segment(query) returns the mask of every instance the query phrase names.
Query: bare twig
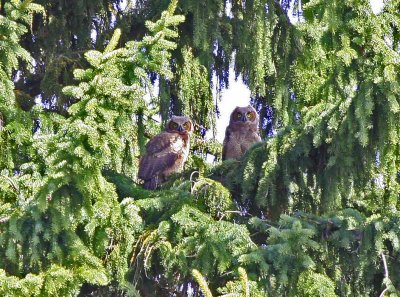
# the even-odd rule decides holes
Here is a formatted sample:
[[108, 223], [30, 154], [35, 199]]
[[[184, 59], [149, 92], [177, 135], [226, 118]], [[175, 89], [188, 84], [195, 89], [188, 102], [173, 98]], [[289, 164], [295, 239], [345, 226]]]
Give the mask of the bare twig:
[[193, 180], [193, 175], [196, 173], [200, 174], [199, 173], [199, 171], [193, 171], [190, 176], [191, 188], [191, 194], [193, 194], [193, 191], [195, 183]]
[[[381, 257], [383, 262], [384, 268], [385, 274], [384, 272], [384, 277], [385, 279], [389, 279], [389, 275], [387, 263], [385, 256], [382, 252], [381, 255]], [[384, 296], [386, 292], [387, 290], [388, 292], [388, 288], [386, 287], [381, 293], [379, 296], [380, 297], [384, 297]]]
[[7, 223], [9, 221], [10, 217], [4, 217], [0, 218], [0, 224]]
[[380, 297], [384, 297], [385, 292], [389, 289], [385, 288], [379, 296]]
[[389, 274], [386, 260], [385, 256], [382, 252], [381, 254], [382, 259], [384, 266], [385, 274], [385, 278], [389, 278]]
[[236, 213], [240, 214], [243, 212], [239, 211], [224, 211], [222, 214], [222, 215], [219, 219], [220, 222], [226, 215], [226, 214], [231, 213]]

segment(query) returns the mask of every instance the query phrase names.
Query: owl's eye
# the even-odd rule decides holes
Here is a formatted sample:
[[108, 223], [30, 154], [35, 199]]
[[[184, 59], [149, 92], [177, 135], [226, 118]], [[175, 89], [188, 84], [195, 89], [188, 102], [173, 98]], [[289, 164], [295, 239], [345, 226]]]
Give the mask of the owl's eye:
[[247, 119], [252, 120], [250, 121], [254, 120], [255, 116], [254, 112], [247, 112], [246, 115]]
[[237, 120], [238, 119], [241, 119], [242, 117], [242, 115], [239, 111], [236, 115]]
[[176, 130], [178, 128], [178, 124], [174, 122], [172, 122], [169, 124], [169, 128], [172, 130]]
[[184, 129], [188, 131], [191, 130], [191, 123], [189, 122], [185, 122], [183, 125]]

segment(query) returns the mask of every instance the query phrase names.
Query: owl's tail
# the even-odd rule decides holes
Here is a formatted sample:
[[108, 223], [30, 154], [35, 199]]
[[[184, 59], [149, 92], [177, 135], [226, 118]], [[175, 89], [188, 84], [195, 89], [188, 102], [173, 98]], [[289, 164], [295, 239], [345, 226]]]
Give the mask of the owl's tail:
[[161, 182], [158, 176], [155, 176], [148, 180], [145, 180], [143, 186], [144, 189], [151, 190], [157, 189], [160, 186]]

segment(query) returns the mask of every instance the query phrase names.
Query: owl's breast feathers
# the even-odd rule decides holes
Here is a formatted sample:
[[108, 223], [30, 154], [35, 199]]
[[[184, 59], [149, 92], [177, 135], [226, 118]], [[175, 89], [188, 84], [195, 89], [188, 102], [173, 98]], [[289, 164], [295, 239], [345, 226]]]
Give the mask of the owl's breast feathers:
[[138, 176], [141, 179], [145, 181], [158, 175], [162, 175], [165, 177], [174, 172], [181, 171], [189, 153], [189, 136], [186, 134], [163, 132], [150, 140], [146, 147], [146, 153], [140, 160]]
[[223, 145], [222, 160], [233, 159], [240, 159], [243, 154], [251, 147], [256, 143], [261, 141], [261, 138], [257, 130], [253, 129], [255, 127], [237, 126], [234, 131], [231, 126], [227, 128]]

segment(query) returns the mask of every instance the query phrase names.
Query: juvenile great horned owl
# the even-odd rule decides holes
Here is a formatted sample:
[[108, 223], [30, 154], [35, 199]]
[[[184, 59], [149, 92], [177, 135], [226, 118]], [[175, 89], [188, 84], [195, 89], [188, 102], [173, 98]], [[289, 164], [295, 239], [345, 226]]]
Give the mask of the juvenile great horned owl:
[[144, 181], [144, 189], [156, 189], [161, 183], [165, 182], [169, 175], [182, 171], [189, 153], [190, 141], [190, 136], [193, 130], [193, 125], [190, 119], [184, 116], [172, 116], [166, 127], [165, 131], [152, 138], [146, 145], [146, 152], [142, 158], [140, 159], [138, 177]]
[[238, 159], [253, 145], [261, 140], [259, 135], [258, 124], [258, 115], [255, 109], [249, 105], [250, 106], [244, 107], [236, 107], [231, 114], [230, 118], [230, 122], [226, 129], [225, 136], [222, 153], [222, 160], [233, 159]]

